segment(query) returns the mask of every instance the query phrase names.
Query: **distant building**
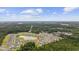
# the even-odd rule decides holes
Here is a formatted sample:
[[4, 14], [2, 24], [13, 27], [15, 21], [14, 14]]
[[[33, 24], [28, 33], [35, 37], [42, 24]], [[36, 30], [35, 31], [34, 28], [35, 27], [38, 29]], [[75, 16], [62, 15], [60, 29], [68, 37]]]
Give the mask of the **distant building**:
[[70, 32], [61, 32], [57, 31], [59, 32], [54, 32], [54, 35], [58, 36], [62, 35], [66, 35], [69, 36], [74, 35]]
[[69, 24], [62, 24], [64, 23], [60, 24], [64, 26], [69, 26]]

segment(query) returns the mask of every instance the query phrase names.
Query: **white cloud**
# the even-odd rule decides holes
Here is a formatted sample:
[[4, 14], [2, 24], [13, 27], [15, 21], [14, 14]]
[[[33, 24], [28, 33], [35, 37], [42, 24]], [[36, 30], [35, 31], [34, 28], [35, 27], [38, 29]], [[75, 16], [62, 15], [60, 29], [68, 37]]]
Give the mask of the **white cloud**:
[[53, 11], [53, 15], [56, 15], [58, 13], [54, 12]]
[[35, 10], [39, 13], [42, 13], [44, 11], [40, 8]]
[[1, 20], [2, 18], [2, 21], [8, 21], [6, 20], [13, 21], [30, 21], [39, 19], [41, 17], [37, 16], [27, 15], [20, 15], [12, 14], [8, 14], [10, 15], [6, 15], [4, 18], [4, 16], [0, 17]]
[[21, 19], [24, 19], [29, 20], [38, 19], [42, 17], [39, 15], [43, 13], [43, 10], [41, 8], [37, 8], [35, 9], [28, 9], [24, 10], [21, 12], [19, 13], [22, 14], [18, 17]]
[[31, 14], [35, 13], [34, 10], [30, 9], [26, 10], [25, 10], [20, 13], [24, 14]]
[[37, 8], [39, 9], [28, 9], [21, 12], [21, 14], [25, 14], [32, 15], [38, 15], [44, 12], [43, 11], [41, 8]]
[[65, 7], [64, 9], [64, 13], [62, 14], [66, 14], [73, 11], [74, 10], [78, 8], [79, 7]]
[[0, 7], [0, 13], [2, 13], [7, 10], [5, 9], [1, 9]]

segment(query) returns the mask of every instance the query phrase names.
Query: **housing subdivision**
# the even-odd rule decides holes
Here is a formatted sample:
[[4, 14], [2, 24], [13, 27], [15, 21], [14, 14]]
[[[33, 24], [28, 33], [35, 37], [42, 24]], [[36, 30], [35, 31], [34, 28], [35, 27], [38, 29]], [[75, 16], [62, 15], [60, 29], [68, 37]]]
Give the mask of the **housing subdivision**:
[[14, 51], [18, 49], [18, 47], [19, 49], [21, 45], [23, 45], [28, 42], [34, 42], [37, 47], [40, 47], [41, 46], [49, 43], [58, 41], [62, 39], [62, 38], [58, 36], [51, 33], [47, 33], [43, 32], [38, 34], [27, 32], [22, 32], [20, 33], [14, 34], [10, 34], [6, 35], [0, 48], [0, 50], [5, 50], [6, 52], [6, 50], [10, 51]]

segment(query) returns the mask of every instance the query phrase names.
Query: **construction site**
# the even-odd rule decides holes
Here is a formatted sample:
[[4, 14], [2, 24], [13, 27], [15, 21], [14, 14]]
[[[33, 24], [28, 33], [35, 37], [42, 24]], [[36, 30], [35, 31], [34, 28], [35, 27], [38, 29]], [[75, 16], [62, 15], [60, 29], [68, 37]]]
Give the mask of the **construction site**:
[[9, 34], [4, 38], [1, 48], [0, 46], [0, 51], [1, 49], [4, 50], [13, 50], [13, 51], [17, 49], [22, 45], [23, 45], [28, 42], [34, 42], [37, 47], [41, 46], [45, 44], [47, 44], [51, 42], [55, 42], [60, 40], [61, 38], [62, 37], [55, 36], [52, 34], [45, 33], [33, 34], [35, 33], [21, 32], [23, 33], [13, 34]]
[[33, 27], [34, 26], [31, 26], [29, 32], [22, 32], [14, 34], [10, 34], [6, 35], [4, 39], [3, 38], [3, 42], [0, 48], [0, 50], [4, 50], [4, 51], [8, 50], [9, 51], [13, 51], [19, 49], [21, 45], [23, 45], [28, 42], [34, 42], [37, 47], [39, 47], [46, 44], [53, 42], [55, 42], [61, 40], [61, 37], [58, 36], [53, 34], [54, 33], [50, 33], [42, 32], [38, 34], [34, 33], [31, 32]]

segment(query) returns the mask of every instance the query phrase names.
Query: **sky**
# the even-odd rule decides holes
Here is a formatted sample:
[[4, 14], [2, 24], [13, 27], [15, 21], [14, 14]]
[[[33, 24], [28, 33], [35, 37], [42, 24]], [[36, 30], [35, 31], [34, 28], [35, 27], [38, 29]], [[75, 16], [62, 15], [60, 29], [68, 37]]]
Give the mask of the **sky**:
[[0, 7], [0, 21], [79, 21], [79, 8], [77, 7]]

